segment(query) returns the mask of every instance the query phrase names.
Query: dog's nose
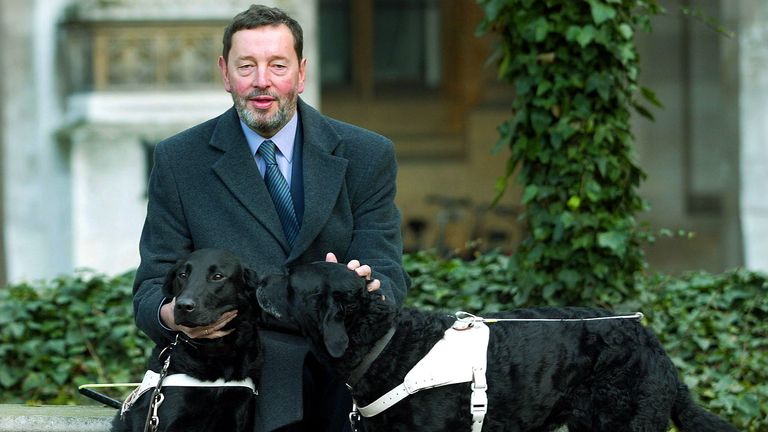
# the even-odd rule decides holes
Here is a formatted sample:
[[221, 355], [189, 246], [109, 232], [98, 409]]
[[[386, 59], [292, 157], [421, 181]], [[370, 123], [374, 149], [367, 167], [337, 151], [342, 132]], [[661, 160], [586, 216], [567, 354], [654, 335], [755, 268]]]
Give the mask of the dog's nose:
[[196, 306], [195, 302], [191, 299], [177, 299], [176, 302], [175, 307], [178, 311], [183, 312], [193, 312]]

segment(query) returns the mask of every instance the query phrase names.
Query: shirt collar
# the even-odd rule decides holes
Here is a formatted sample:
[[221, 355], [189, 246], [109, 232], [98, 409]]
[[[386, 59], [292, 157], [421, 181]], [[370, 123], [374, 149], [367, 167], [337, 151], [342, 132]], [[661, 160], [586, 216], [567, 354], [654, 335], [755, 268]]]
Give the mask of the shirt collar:
[[[292, 162], [294, 143], [298, 121], [298, 112], [295, 112], [287, 124], [277, 132], [274, 136], [268, 139], [274, 142], [277, 147], [288, 162]], [[261, 136], [245, 124], [241, 118], [240, 123], [252, 154], [255, 155], [262, 142], [267, 139]]]

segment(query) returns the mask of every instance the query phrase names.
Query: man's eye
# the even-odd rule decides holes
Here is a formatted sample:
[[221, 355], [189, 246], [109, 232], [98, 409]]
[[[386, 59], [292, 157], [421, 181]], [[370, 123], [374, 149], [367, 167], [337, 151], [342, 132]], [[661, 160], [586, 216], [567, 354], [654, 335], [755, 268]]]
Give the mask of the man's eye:
[[182, 272], [177, 274], [177, 278], [182, 279], [183, 279], [187, 278], [188, 274], [186, 272]]

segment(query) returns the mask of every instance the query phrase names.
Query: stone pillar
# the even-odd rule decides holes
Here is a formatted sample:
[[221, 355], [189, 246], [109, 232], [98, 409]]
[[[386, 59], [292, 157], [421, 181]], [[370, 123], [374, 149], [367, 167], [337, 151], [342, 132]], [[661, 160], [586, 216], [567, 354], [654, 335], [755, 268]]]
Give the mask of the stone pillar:
[[768, 4], [763, 0], [742, 0], [732, 4], [739, 9], [737, 34], [739, 50], [738, 62], [739, 74], [739, 115], [741, 184], [740, 193], [741, 222], [743, 231], [744, 259], [746, 267], [753, 270], [768, 271], [768, 180], [768, 72]]
[[55, 61], [56, 22], [68, 0], [4, 0], [2, 4], [2, 20], [0, 46], [5, 64], [0, 81], [3, 87], [2, 98], [3, 127], [1, 139], [3, 157], [4, 215], [5, 254], [8, 279], [12, 281], [47, 277], [71, 271], [70, 240], [69, 188], [66, 156], [58, 144], [54, 133], [61, 115], [61, 99], [57, 88], [58, 66]]

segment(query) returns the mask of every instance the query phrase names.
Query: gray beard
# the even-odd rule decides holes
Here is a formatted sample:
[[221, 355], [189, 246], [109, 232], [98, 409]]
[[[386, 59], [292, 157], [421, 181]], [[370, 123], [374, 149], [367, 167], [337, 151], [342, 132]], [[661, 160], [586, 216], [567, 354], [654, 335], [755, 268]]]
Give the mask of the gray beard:
[[296, 106], [297, 98], [295, 94], [289, 96], [289, 104], [283, 104], [281, 100], [277, 99], [279, 103], [278, 111], [271, 117], [264, 115], [254, 114], [247, 106], [247, 99], [237, 96], [233, 94], [232, 97], [236, 110], [241, 120], [251, 129], [263, 136], [271, 137], [285, 125], [293, 115], [295, 108], [290, 108]]

